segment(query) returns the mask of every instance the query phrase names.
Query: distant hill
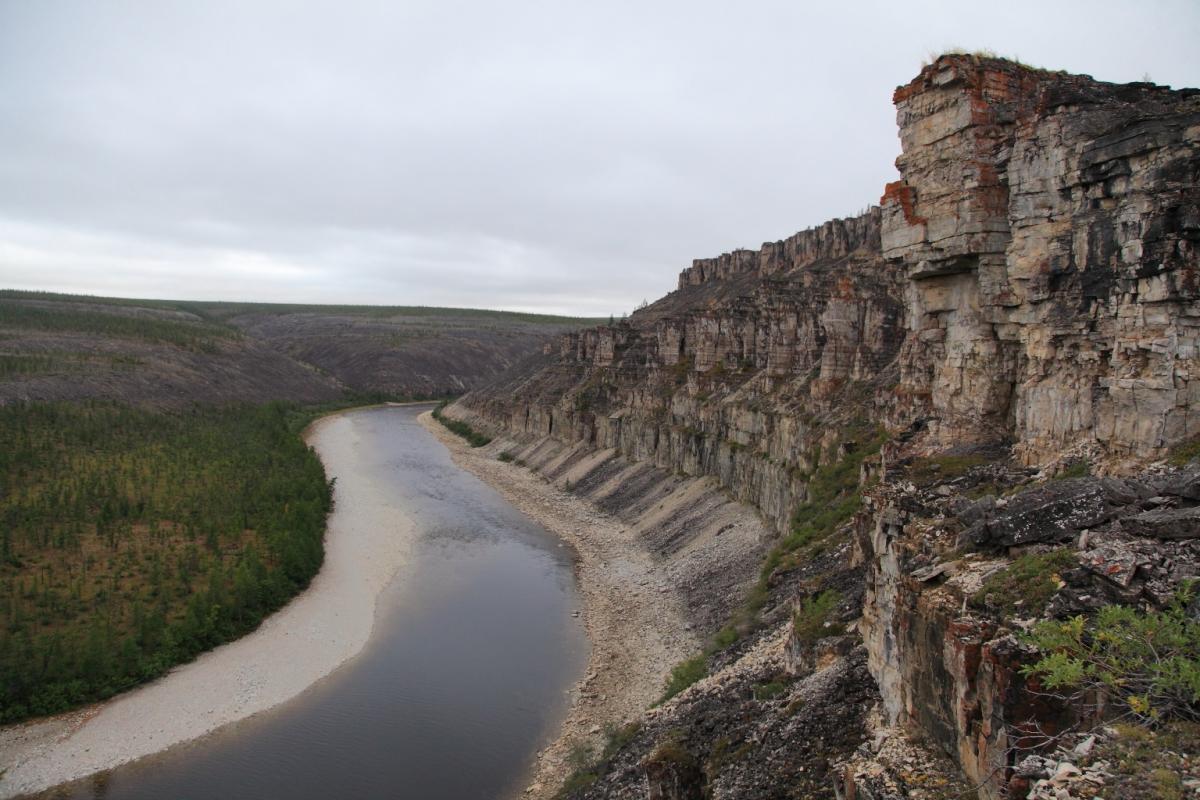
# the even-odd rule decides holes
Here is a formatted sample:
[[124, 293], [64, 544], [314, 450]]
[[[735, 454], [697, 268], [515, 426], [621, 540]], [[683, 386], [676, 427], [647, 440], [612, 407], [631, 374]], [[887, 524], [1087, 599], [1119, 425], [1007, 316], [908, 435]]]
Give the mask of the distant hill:
[[454, 395], [475, 387], [540, 347], [548, 337], [598, 320], [488, 310], [390, 306], [307, 305], [124, 299], [0, 289], [0, 406], [17, 401], [104, 398], [157, 407], [176, 407], [196, 402], [261, 402], [280, 398], [304, 403], [323, 402], [351, 396], [400, 398]]

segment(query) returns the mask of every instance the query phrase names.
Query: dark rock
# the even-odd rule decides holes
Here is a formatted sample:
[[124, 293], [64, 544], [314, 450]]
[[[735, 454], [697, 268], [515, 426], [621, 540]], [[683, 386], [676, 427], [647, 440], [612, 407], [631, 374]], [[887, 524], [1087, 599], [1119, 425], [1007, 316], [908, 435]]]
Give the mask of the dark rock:
[[1066, 541], [1083, 529], [1097, 526], [1113, 518], [1118, 513], [1110, 501], [1113, 492], [1102, 482], [1089, 478], [1057, 481], [1023, 493], [1011, 499], [1005, 508], [983, 524], [972, 528], [969, 534], [974, 544], [998, 547], [1009, 547], [1029, 544]]
[[1160, 509], [1144, 512], [1121, 520], [1122, 529], [1132, 534], [1160, 539], [1194, 539], [1200, 537], [1200, 506], [1190, 508]]
[[996, 509], [996, 497], [987, 496], [973, 502], [969, 502], [964, 498], [960, 498], [960, 502], [952, 504], [951, 508], [965, 525], [972, 526], [989, 516]]
[[1195, 501], [1200, 501], [1200, 462], [1194, 462], [1173, 474], [1160, 485], [1160, 491], [1164, 494], [1175, 496]]
[[1123, 588], [1129, 587], [1140, 567], [1148, 563], [1146, 556], [1139, 552], [1127, 542], [1114, 541], [1096, 547], [1080, 554], [1080, 560], [1089, 571]]

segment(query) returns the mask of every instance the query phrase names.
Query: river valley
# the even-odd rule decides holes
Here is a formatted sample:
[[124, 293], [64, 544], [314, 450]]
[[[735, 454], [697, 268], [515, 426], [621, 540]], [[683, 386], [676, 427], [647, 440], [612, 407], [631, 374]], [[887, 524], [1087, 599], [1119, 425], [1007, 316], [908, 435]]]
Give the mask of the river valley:
[[[415, 420], [424, 407], [377, 407], [348, 412], [322, 421], [309, 437], [337, 484], [330, 536], [356, 536], [367, 530], [392, 530], [405, 538], [406, 558], [379, 597], [370, 637], [362, 651], [303, 693], [271, 709], [233, 723], [199, 739], [50, 791], [55, 798], [324, 798], [329, 797], [490, 798], [518, 792], [536, 750], [550, 739], [568, 706], [570, 688], [581, 676], [589, 653], [572, 572], [573, 551], [475, 477], [453, 465], [446, 448]], [[103, 711], [74, 736], [103, 721]]]

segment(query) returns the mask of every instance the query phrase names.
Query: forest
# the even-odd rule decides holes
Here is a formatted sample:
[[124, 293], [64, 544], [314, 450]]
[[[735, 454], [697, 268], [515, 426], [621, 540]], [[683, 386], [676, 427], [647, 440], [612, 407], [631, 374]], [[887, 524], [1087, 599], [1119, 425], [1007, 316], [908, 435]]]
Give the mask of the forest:
[[153, 411], [114, 403], [96, 402], [17, 404], [0, 407], [0, 598], [0, 722], [10, 722], [55, 712], [117, 693], [156, 676], [214, 646], [244, 634], [309, 583], [322, 564], [325, 519], [332, 502], [332, 483], [299, 432], [318, 412], [281, 403], [225, 407], [199, 406], [182, 411]]

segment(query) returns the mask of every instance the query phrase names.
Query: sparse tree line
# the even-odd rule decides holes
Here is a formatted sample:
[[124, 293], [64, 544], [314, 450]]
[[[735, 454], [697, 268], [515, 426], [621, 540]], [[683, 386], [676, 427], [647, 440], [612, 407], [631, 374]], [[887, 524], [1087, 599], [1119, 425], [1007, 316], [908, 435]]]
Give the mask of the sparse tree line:
[[85, 333], [169, 344], [195, 351], [213, 353], [219, 350], [218, 341], [238, 338], [240, 334], [232, 328], [199, 320], [169, 319], [133, 314], [116, 313], [85, 308], [53, 307], [35, 306], [0, 295], [0, 328], [32, 331]]

